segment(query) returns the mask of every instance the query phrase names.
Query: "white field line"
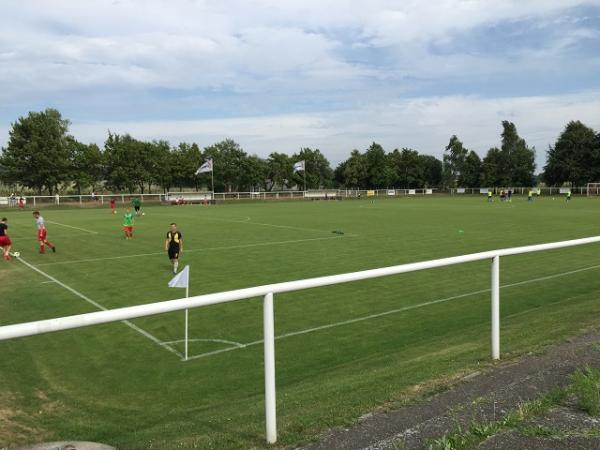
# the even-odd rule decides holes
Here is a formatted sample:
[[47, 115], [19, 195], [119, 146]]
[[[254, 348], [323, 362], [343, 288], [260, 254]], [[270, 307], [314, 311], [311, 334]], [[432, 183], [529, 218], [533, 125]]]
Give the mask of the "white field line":
[[[350, 238], [350, 235], [336, 236], [291, 240], [267, 242], [216, 247], [210, 247], [199, 249], [185, 250], [185, 254], [198, 252], [213, 251], [239, 249], [266, 246], [292, 244], [305, 242], [326, 240], [335, 239], [340, 239], [345, 236]], [[161, 255], [166, 255], [166, 252], [162, 251], [163, 252], [158, 252], [108, 257], [94, 258], [52, 262], [39, 264], [39, 266], [59, 265], [68, 264], [73, 264], [87, 262], [92, 262], [123, 259]]]
[[[242, 348], [246, 345], [238, 342], [220, 339], [188, 339], [188, 342], [212, 342], [228, 344], [238, 347]], [[177, 340], [165, 342], [163, 343], [165, 344], [171, 344], [184, 343], [186, 339], [181, 339]]]
[[50, 223], [56, 225], [82, 231], [91, 234], [99, 234], [99, 232], [89, 230], [82, 228], [77, 227], [52, 221], [46, 220], [47, 223]]
[[[360, 317], [343, 321], [328, 324], [303, 330], [286, 333], [275, 337], [276, 340], [282, 339], [347, 325], [378, 318], [407, 311], [467, 297], [490, 292], [490, 288], [476, 291], [417, 304]], [[501, 285], [501, 289], [519, 286], [547, 280], [561, 277], [573, 274], [600, 268], [600, 265], [596, 265], [574, 270], [508, 284]], [[257, 340], [255, 341], [239, 345], [238, 343], [234, 346], [188, 357], [188, 360], [198, 359], [214, 355], [239, 349], [262, 344], [265, 340]]]
[[[16, 259], [28, 267], [62, 287], [100, 310], [106, 311], [107, 308], [86, 296], [78, 291], [63, 283], [57, 279], [29, 263], [20, 257]], [[175, 354], [182, 359], [182, 354], [167, 344], [164, 343], [154, 336], [127, 320], [124, 320], [123, 323], [152, 341], [163, 348]]]
[[[252, 219], [248, 216], [245, 217], [244, 220], [239, 220], [227, 219], [211, 217], [204, 217], [203, 215], [202, 219], [228, 222], [268, 227], [297, 230], [302, 231], [306, 231], [324, 233], [329, 233], [332, 231], [327, 231], [325, 230], [285, 225], [265, 223], [252, 221]], [[355, 237], [359, 235], [353, 234], [348, 234], [348, 236]]]

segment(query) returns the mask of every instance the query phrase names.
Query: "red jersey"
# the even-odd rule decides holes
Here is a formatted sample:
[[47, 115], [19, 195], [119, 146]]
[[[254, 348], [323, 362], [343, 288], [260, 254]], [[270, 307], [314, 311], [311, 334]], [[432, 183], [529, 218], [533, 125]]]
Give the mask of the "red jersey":
[[111, 199], [110, 202], [110, 206], [111, 208], [115, 208], [116, 207], [116, 203], [114, 199]]

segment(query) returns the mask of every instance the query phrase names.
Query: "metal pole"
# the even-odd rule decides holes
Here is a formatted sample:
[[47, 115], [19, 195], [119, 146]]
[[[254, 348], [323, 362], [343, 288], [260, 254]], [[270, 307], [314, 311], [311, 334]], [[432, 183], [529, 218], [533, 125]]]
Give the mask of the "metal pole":
[[492, 359], [496, 360], [500, 359], [500, 261], [499, 256], [494, 256], [492, 260], [491, 281], [491, 335]]
[[[187, 362], [188, 358], [188, 340], [189, 342], [188, 335], [189, 337], [188, 328], [188, 321], [189, 311], [187, 308], [185, 311], [185, 359]], [[188, 279], [186, 287], [186, 299], [189, 298], [189, 268], [188, 270]]]
[[264, 328], [264, 356], [265, 378], [265, 402], [266, 424], [266, 433], [267, 443], [272, 444], [277, 441], [276, 412], [276, 397], [275, 374], [275, 350], [274, 327], [273, 293], [267, 293], [264, 298], [263, 316]]

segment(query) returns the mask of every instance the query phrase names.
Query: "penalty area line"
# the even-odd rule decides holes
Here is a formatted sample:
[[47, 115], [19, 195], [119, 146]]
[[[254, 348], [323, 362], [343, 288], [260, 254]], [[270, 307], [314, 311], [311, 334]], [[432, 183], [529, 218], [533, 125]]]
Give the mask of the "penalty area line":
[[[108, 310], [107, 308], [78, 291], [67, 285], [21, 258], [22, 257], [17, 257], [16, 259], [26, 266], [60, 286], [100, 310], [104, 311]], [[161, 341], [156, 337], [127, 320], [123, 320], [122, 323], [123, 323], [135, 331], [139, 333], [163, 348], [173, 353], [179, 357], [183, 358], [182, 354], [168, 344]]]
[[[341, 236], [333, 236], [313, 238], [291, 240], [268, 242], [263, 242], [228, 246], [210, 247], [198, 249], [186, 250], [185, 254], [190, 253], [205, 252], [210, 251], [231, 250], [267, 246], [283, 245], [315, 241], [319, 241], [337, 239], [342, 239], [346, 237], [353, 237], [355, 236], [347, 235]], [[165, 255], [165, 251], [160, 252], [156, 252], [140, 254], [114, 256], [112, 257], [92, 258], [46, 263], [38, 264], [41, 266], [60, 265], [103, 261], [125, 259], [150, 256]]]
[[[278, 340], [301, 335], [352, 324], [374, 319], [425, 307], [450, 301], [490, 292], [490, 288], [480, 290], [417, 304], [360, 317], [347, 320], [287, 333], [281, 335], [275, 336], [275, 340]], [[600, 268], [600, 265], [596, 265], [554, 274], [499, 286], [502, 289], [516, 287], [524, 285], [557, 278]], [[240, 349], [263, 344], [264, 340], [261, 339], [247, 343], [236, 343], [236, 345], [217, 350], [188, 357], [188, 361], [211, 356]], [[515, 314], [507, 316], [511, 318]]]
[[77, 230], [85, 232], [91, 234], [99, 234], [99, 232], [89, 230], [82, 228], [77, 227], [53, 221], [46, 220], [46, 222], [52, 224]]

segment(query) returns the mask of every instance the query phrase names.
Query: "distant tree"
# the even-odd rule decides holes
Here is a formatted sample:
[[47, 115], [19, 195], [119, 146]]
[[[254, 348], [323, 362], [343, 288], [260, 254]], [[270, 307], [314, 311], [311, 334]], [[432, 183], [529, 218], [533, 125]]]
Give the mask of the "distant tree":
[[383, 147], [379, 144], [373, 142], [370, 147], [366, 150], [365, 155], [368, 177], [367, 179], [368, 183], [367, 187], [377, 189], [386, 187], [387, 178], [386, 167], [386, 155]]
[[144, 148], [145, 143], [135, 139], [128, 134], [122, 135], [114, 134], [109, 131], [107, 139], [105, 142], [104, 151], [106, 167], [106, 183], [108, 187], [114, 190], [127, 190], [132, 193], [139, 187], [144, 188], [144, 183], [148, 176], [145, 172], [143, 159], [146, 152]]
[[433, 156], [429, 155], [419, 155], [419, 163], [422, 169], [424, 183], [422, 187], [434, 187], [442, 185], [443, 168], [443, 164], [440, 160]]
[[[205, 148], [203, 154], [205, 160], [212, 158], [214, 174], [215, 190], [228, 192], [237, 191], [242, 182], [240, 170], [244, 165], [247, 154], [238, 143], [231, 139], [227, 139]], [[210, 173], [199, 175], [209, 181], [206, 183], [210, 186]]]
[[40, 194], [44, 189], [51, 195], [56, 191], [58, 185], [66, 181], [69, 176], [69, 146], [67, 142], [69, 121], [62, 118], [61, 114], [55, 109], [47, 109], [41, 112], [30, 112], [27, 117], [20, 117], [10, 128], [8, 145], [3, 151], [0, 163], [3, 167], [2, 177], [5, 183], [16, 183], [34, 189]]
[[266, 179], [269, 180], [267, 186], [267, 190], [280, 189], [286, 188], [292, 178], [292, 163], [288, 154], [273, 152], [269, 156], [266, 162], [267, 168]]
[[450, 187], [456, 187], [457, 184], [464, 169], [465, 160], [467, 156], [468, 152], [456, 135], [452, 135], [446, 148], [443, 157], [443, 170], [444, 184]]
[[582, 186], [589, 182], [594, 182], [600, 180], [600, 140], [593, 129], [588, 127], [579, 121], [572, 121], [567, 124], [555, 143], [554, 147], [549, 147], [547, 154], [547, 162], [544, 168], [543, 179], [549, 185], [557, 186], [566, 183], [576, 186]]
[[511, 122], [507, 121], [502, 121], [503, 131], [501, 135], [502, 139], [502, 143], [500, 151], [500, 170], [498, 184], [504, 186], [532, 186], [534, 182], [535, 160], [535, 149], [528, 147], [524, 139], [519, 136], [515, 125]]
[[466, 157], [463, 165], [463, 169], [461, 174], [459, 178], [459, 185], [470, 188], [477, 187], [481, 186], [482, 180], [482, 161], [475, 151], [470, 151]]
[[488, 151], [482, 162], [482, 185], [489, 187], [498, 186], [502, 183], [501, 179], [502, 177], [501, 150], [495, 147]]
[[340, 180], [342, 180], [342, 185], [347, 188], [354, 189], [358, 188], [363, 189], [367, 187], [368, 183], [368, 169], [366, 157], [357, 150], [353, 149], [349, 158], [338, 166]]
[[85, 188], [90, 188], [95, 192], [97, 185], [104, 179], [104, 159], [102, 153], [96, 144], [91, 144], [87, 145], [80, 142], [69, 135], [65, 140], [69, 153], [70, 168], [69, 171], [68, 181], [72, 182], [80, 196]]
[[293, 174], [293, 179], [296, 185], [303, 187], [304, 179], [304, 174], [306, 177], [307, 189], [315, 189], [331, 187], [333, 182], [333, 171], [327, 158], [321, 153], [319, 149], [303, 148], [297, 153], [294, 153], [291, 158], [292, 162], [305, 161], [305, 165], [306, 175], [302, 172], [297, 172]]

